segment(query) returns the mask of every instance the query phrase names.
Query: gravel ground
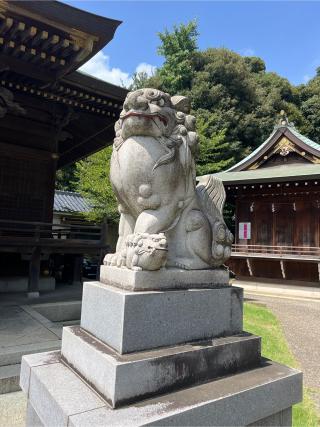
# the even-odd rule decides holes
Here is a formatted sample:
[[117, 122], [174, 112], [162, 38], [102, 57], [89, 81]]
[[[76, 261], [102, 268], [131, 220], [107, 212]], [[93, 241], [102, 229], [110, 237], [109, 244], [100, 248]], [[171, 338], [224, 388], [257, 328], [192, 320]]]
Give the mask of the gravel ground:
[[0, 395], [0, 427], [25, 427], [25, 417], [27, 400], [25, 395], [21, 390], [20, 392], [8, 393], [9, 394]]
[[282, 324], [285, 336], [294, 355], [299, 363], [304, 375], [304, 385], [308, 387], [312, 388], [314, 400], [317, 407], [320, 413], [320, 302], [309, 300], [272, 297], [261, 296], [256, 294], [244, 293], [247, 298], [261, 302], [271, 309], [278, 318]]

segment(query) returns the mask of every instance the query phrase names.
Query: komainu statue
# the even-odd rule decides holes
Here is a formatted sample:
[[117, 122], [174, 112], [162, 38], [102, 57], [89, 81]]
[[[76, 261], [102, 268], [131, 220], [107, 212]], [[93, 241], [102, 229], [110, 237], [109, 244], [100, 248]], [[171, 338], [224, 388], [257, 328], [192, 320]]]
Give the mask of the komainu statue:
[[195, 158], [198, 150], [198, 139], [195, 129], [195, 117], [189, 114], [190, 106], [188, 99], [182, 96], [173, 96], [158, 90], [147, 88], [131, 92], [127, 95], [120, 117], [115, 126], [116, 133], [111, 161], [111, 180], [119, 205], [120, 219], [118, 240], [115, 254], [109, 254], [105, 257], [104, 264], [138, 270], [157, 270], [161, 268], [206, 269], [221, 266], [230, 255], [233, 236], [226, 226], [222, 214], [225, 198], [225, 191], [221, 181], [211, 176], [202, 177], [196, 186]]

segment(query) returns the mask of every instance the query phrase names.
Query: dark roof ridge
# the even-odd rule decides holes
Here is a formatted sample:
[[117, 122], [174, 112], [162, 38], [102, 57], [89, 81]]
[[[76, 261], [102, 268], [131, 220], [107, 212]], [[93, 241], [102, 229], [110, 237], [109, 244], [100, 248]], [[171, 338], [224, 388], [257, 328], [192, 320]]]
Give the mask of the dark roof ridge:
[[83, 197], [79, 192], [64, 190], [62, 190], [56, 189], [55, 192], [60, 193], [69, 194], [78, 196]]

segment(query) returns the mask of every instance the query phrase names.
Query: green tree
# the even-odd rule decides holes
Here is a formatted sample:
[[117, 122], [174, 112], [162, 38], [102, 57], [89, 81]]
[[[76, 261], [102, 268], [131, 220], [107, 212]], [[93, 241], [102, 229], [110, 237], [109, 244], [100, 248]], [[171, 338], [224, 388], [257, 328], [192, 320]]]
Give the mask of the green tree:
[[300, 98], [300, 104], [299, 104], [302, 116], [305, 120], [302, 127], [302, 131], [308, 136], [315, 141], [320, 144], [320, 66], [316, 70], [316, 76], [312, 79], [305, 85], [300, 86], [298, 91]]
[[234, 163], [234, 154], [237, 149], [237, 144], [233, 143], [233, 144], [226, 142], [224, 132], [222, 131], [217, 134], [214, 133], [210, 130], [213, 119], [212, 115], [207, 111], [203, 111], [199, 113], [197, 124], [197, 129], [199, 136], [199, 153], [196, 166], [197, 175], [204, 175], [221, 171], [226, 169]]
[[191, 21], [186, 25], [174, 26], [173, 32], [169, 32], [167, 29], [162, 33], [158, 34], [161, 41], [161, 44], [158, 49], [158, 53], [165, 58], [163, 66], [159, 69], [154, 78], [155, 84], [159, 85], [160, 83], [162, 89], [172, 94], [179, 92], [187, 88], [189, 88], [193, 77], [192, 58], [193, 53], [197, 50], [197, 40], [198, 34], [196, 21]]
[[77, 179], [76, 189], [81, 195], [87, 199], [94, 209], [86, 215], [89, 220], [100, 222], [106, 217], [112, 222], [118, 222], [118, 217], [117, 202], [111, 185], [109, 176], [110, 172], [110, 162], [112, 150], [112, 147], [107, 147], [100, 151], [77, 163], [75, 175]]
[[[226, 150], [220, 150], [221, 160], [219, 156], [219, 149], [217, 149], [217, 163], [223, 160], [229, 165], [238, 161], [262, 143], [270, 134], [276, 122], [277, 117], [282, 108], [286, 111], [290, 121], [294, 121], [297, 128], [301, 130], [310, 130], [310, 124], [300, 108], [301, 98], [299, 89], [290, 84], [288, 80], [272, 72], [267, 72], [264, 61], [257, 57], [244, 57], [226, 48], [209, 48], [205, 50], [197, 50], [197, 40], [198, 32], [196, 22], [192, 22], [186, 25], [175, 26], [171, 32], [167, 30], [159, 35], [161, 43], [158, 51], [165, 59], [163, 66], [157, 69], [155, 76], [144, 82], [145, 86], [153, 86], [173, 94], [177, 93], [188, 96], [191, 100], [192, 109], [198, 120], [206, 114], [210, 116], [210, 135], [202, 135], [214, 140], [224, 133], [224, 143], [229, 144], [234, 149], [229, 151], [230, 157], [226, 159]], [[316, 100], [305, 105], [305, 111], [309, 110], [310, 116], [315, 113]], [[200, 140], [203, 132], [199, 126]]]
[[132, 76], [132, 82], [129, 87], [128, 89], [131, 91], [133, 91], [141, 88], [146, 87], [146, 84], [150, 78], [147, 73], [143, 71], [144, 72], [135, 72]]
[[[210, 48], [202, 51], [197, 48], [198, 30], [196, 20], [184, 25], [174, 26], [172, 31], [166, 30], [158, 35], [161, 43], [157, 52], [164, 57], [164, 64], [156, 70], [154, 76], [148, 77], [144, 72], [133, 75], [132, 90], [143, 87], [154, 87], [173, 94], [187, 95], [191, 99], [192, 113], [197, 117], [197, 129], [200, 140], [200, 148], [197, 169], [199, 175], [217, 172], [228, 168], [248, 154], [265, 140], [270, 134], [276, 122], [280, 110], [285, 110], [289, 118], [301, 132], [320, 143], [320, 67], [314, 78], [304, 85], [294, 86], [286, 79], [273, 72], [267, 72], [264, 61], [257, 57], [244, 57], [225, 48]], [[94, 207], [91, 217], [100, 221], [106, 214], [111, 220], [116, 221], [118, 217], [115, 200], [109, 179], [111, 147], [100, 152], [77, 164], [74, 171], [72, 166], [60, 171], [57, 182], [58, 188], [76, 190], [89, 199]]]
[[72, 165], [65, 166], [65, 167], [58, 170], [56, 174], [56, 183], [55, 185], [57, 190], [70, 191], [76, 191], [76, 181], [75, 172], [76, 168], [75, 164], [70, 164]]

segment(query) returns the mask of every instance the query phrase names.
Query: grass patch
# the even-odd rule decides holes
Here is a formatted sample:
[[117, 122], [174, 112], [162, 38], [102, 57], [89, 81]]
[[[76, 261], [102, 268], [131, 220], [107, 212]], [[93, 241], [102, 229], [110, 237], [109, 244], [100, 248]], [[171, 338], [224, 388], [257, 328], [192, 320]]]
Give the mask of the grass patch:
[[[294, 368], [299, 368], [299, 365], [289, 348], [279, 321], [273, 313], [265, 307], [249, 303], [244, 303], [244, 330], [262, 337], [262, 355], [265, 357]], [[304, 387], [304, 397], [303, 402], [293, 406], [293, 427], [318, 427], [320, 424], [320, 419], [317, 415], [315, 408], [308, 389]]]

